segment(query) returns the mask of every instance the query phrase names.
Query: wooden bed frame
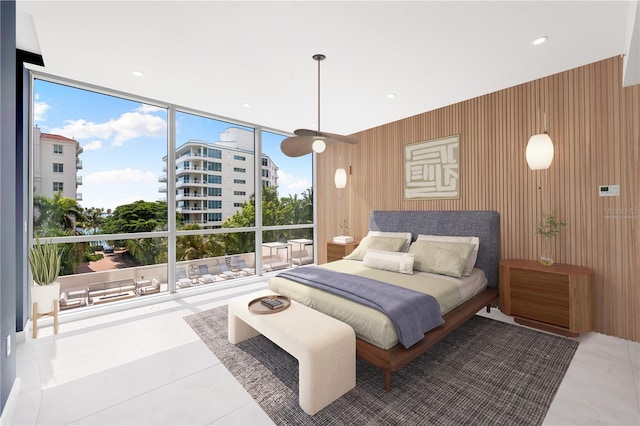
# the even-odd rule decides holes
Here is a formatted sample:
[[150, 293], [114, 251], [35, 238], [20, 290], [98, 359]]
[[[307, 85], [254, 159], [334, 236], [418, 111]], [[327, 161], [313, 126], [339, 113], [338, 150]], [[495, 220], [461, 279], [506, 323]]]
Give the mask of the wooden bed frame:
[[494, 288], [488, 288], [443, 316], [444, 324], [426, 333], [423, 339], [408, 349], [399, 344], [387, 350], [378, 347], [356, 337], [356, 355], [383, 370], [385, 387], [386, 392], [391, 390], [391, 373], [400, 369], [422, 354], [448, 334], [474, 315], [481, 309], [486, 306], [488, 311], [492, 303], [498, 296], [498, 290]]
[[356, 343], [356, 354], [361, 358], [384, 370], [385, 391], [391, 391], [391, 373], [400, 369], [419, 356], [486, 306], [487, 311], [498, 297], [498, 277], [500, 250], [500, 231], [499, 214], [495, 211], [371, 211], [369, 229], [375, 231], [398, 232], [412, 232], [412, 240], [416, 239], [418, 234], [479, 237], [480, 241], [478, 256], [475, 267], [484, 271], [488, 281], [486, 289], [449, 312], [443, 315], [444, 324], [426, 333], [423, 339], [408, 349], [399, 344], [389, 349], [383, 349], [357, 338]]

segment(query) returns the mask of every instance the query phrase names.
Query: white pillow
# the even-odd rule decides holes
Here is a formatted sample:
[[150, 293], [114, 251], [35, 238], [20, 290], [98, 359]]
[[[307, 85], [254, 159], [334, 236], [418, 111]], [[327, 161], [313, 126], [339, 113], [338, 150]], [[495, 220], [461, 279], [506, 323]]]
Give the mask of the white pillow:
[[405, 238], [406, 242], [404, 246], [402, 247], [401, 251], [407, 253], [412, 240], [412, 236], [411, 232], [393, 232], [373, 231], [369, 231], [368, 236], [379, 236], [390, 237]]
[[462, 273], [463, 276], [469, 276], [473, 270], [475, 265], [478, 253], [479, 245], [479, 237], [453, 236], [447, 236], [429, 235], [419, 234], [417, 237], [417, 241], [435, 241], [454, 242], [458, 242], [474, 244], [475, 246], [474, 250], [468, 258]]
[[396, 252], [392, 252], [374, 249], [369, 249], [365, 255], [363, 261], [363, 266], [378, 269], [407, 274], [413, 274], [413, 267], [415, 258], [415, 254]]

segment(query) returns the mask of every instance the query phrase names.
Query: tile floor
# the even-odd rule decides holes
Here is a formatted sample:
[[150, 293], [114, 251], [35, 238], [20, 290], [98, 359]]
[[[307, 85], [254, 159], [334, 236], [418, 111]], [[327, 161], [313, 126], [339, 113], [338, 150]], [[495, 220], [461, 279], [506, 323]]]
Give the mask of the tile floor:
[[[17, 346], [17, 374], [21, 382], [20, 395], [11, 425], [107, 424], [148, 425], [154, 424], [213, 425], [243, 424], [250, 425], [274, 424], [259, 406], [191, 330], [182, 317], [221, 305], [234, 294], [250, 292], [266, 287], [265, 282], [251, 284], [238, 288], [191, 296], [116, 313], [61, 324], [59, 334], [54, 337], [50, 325], [41, 329], [38, 339], [28, 338]], [[589, 332], [579, 338], [581, 344], [545, 420], [545, 424], [578, 425], [614, 424], [625, 425], [640, 425], [640, 344]], [[513, 322], [494, 308], [490, 314], [481, 314], [498, 320]]]

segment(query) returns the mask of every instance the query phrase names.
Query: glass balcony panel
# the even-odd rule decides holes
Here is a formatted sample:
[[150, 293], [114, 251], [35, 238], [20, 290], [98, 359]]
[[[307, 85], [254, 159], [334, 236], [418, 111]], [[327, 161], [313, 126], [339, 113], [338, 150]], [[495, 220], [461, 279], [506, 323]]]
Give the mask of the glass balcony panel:
[[[245, 278], [256, 275], [255, 266], [255, 254], [254, 250], [255, 240], [253, 233], [239, 233], [217, 234], [202, 234], [182, 235], [177, 237], [176, 248], [176, 286], [178, 290], [204, 285], [230, 284], [230, 280]], [[184, 227], [191, 230], [202, 229], [199, 225], [193, 223]]]
[[57, 246], [62, 254], [62, 273], [58, 279], [60, 283], [60, 310], [64, 311], [77, 308], [84, 308], [129, 300], [167, 292], [167, 238], [147, 238], [116, 241], [107, 240], [99, 242], [62, 243]]
[[272, 272], [306, 264], [310, 264], [315, 262], [315, 257], [313, 249], [313, 228], [296, 228], [292, 229], [283, 229], [263, 231], [262, 256], [263, 272]]

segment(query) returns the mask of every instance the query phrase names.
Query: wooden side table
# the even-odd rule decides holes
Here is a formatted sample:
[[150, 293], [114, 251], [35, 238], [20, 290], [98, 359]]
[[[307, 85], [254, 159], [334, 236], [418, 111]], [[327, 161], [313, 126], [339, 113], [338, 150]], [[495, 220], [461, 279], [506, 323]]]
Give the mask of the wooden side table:
[[594, 285], [594, 271], [585, 267], [563, 264], [554, 264], [546, 267], [537, 261], [521, 260], [501, 260], [499, 277], [500, 303], [502, 312], [513, 317], [517, 323], [570, 337], [577, 337], [580, 332], [592, 331], [594, 327], [595, 308]]
[[359, 241], [344, 244], [327, 241], [327, 263], [334, 261], [339, 260], [353, 252], [358, 245]]

